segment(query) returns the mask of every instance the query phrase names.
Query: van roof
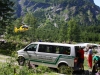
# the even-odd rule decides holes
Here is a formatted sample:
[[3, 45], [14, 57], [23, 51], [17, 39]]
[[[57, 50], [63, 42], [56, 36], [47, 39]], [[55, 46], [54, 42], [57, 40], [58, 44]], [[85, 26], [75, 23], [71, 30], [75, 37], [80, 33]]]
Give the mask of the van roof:
[[97, 44], [91, 43], [78, 43], [75, 45], [84, 46], [97, 46]]
[[35, 43], [38, 44], [43, 44], [50, 45], [54, 45], [67, 46], [78, 46], [74, 44], [61, 43], [51, 42], [32, 42], [31, 44]]

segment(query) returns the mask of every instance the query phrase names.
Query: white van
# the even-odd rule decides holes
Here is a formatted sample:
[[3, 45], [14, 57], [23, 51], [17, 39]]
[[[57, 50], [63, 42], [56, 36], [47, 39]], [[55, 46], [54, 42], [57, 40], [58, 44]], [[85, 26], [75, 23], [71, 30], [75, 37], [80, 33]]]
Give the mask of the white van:
[[35, 65], [42, 65], [40, 64], [50, 67], [60, 69], [63, 67], [61, 66], [66, 66], [67, 68], [67, 66], [71, 67], [75, 69], [77, 66], [77, 61], [76, 57], [78, 56], [77, 53], [78, 49], [79, 51], [79, 46], [78, 46], [71, 44], [56, 43], [44, 42], [35, 42], [31, 43], [24, 48], [16, 52], [18, 52], [18, 61], [19, 65], [24, 65], [24, 64], [26, 60], [31, 60], [29, 61]]

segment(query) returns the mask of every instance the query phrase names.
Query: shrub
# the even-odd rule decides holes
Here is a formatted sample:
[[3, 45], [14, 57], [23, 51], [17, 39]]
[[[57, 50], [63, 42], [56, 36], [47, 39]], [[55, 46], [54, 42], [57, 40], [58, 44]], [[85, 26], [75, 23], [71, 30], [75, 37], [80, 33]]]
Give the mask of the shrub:
[[40, 66], [35, 68], [29, 69], [29, 67], [27, 66], [20, 66], [16, 65], [16, 60], [14, 58], [10, 58], [8, 59], [7, 59], [6, 63], [1, 63], [0, 66], [0, 75], [44, 75], [46, 73], [52, 73], [52, 72], [48, 67], [44, 66]]
[[73, 71], [73, 69], [72, 68], [68, 66], [62, 65], [59, 69], [60, 73], [71, 75], [72, 75]]
[[26, 46], [28, 44], [20, 43], [11, 42], [7, 42], [5, 43], [0, 45], [0, 53], [6, 55], [12, 55], [12, 52], [16, 51]]

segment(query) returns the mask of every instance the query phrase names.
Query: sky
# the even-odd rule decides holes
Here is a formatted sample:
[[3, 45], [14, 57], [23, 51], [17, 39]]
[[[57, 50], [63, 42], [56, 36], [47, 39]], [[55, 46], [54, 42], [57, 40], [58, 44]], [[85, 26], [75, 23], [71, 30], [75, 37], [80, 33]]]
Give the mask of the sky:
[[100, 0], [94, 0], [94, 3], [98, 6], [100, 7]]

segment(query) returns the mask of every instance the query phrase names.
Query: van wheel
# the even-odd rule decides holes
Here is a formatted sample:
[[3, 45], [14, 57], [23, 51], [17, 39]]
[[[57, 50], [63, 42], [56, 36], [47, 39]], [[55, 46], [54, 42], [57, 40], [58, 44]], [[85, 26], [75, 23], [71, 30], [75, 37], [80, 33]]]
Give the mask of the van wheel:
[[18, 63], [20, 66], [24, 66], [25, 62], [25, 58], [23, 57], [18, 57]]
[[71, 74], [72, 73], [72, 69], [69, 67], [67, 66], [69, 65], [64, 65], [66, 64], [62, 65], [64, 64], [60, 65], [59, 66], [59, 73], [64, 74]]

